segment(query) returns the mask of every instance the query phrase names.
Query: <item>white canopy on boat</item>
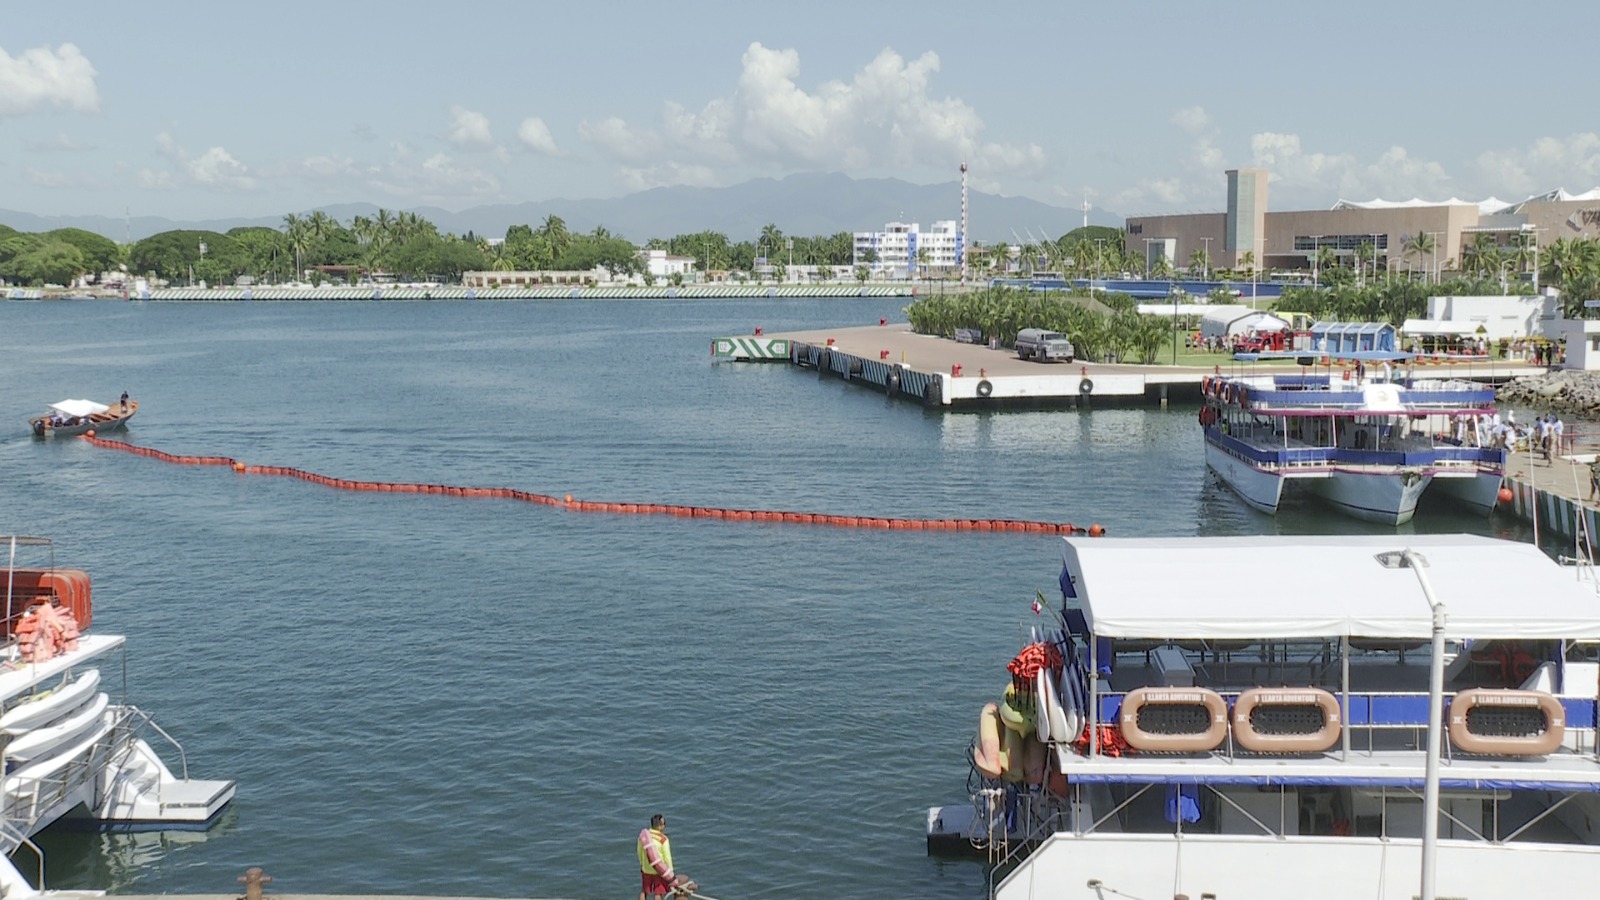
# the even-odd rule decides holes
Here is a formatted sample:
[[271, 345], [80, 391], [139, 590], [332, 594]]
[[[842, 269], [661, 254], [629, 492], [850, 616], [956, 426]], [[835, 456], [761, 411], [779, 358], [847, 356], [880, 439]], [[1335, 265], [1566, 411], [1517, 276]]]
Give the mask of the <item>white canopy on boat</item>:
[[1600, 595], [1591, 572], [1557, 564], [1534, 546], [1471, 535], [1398, 535], [1390, 536], [1276, 536], [1126, 539], [1065, 537], [1061, 586], [1070, 599], [1075, 594], [1091, 631], [1101, 637], [1159, 639], [1284, 639], [1358, 637], [1427, 640], [1432, 634], [1432, 611], [1414, 570], [1384, 567], [1376, 555], [1410, 548], [1427, 560], [1424, 574], [1447, 613], [1446, 636], [1455, 639], [1600, 639]]
[[108, 411], [110, 407], [93, 401], [81, 399], [67, 399], [51, 405], [52, 409], [59, 411], [65, 415], [81, 417]]

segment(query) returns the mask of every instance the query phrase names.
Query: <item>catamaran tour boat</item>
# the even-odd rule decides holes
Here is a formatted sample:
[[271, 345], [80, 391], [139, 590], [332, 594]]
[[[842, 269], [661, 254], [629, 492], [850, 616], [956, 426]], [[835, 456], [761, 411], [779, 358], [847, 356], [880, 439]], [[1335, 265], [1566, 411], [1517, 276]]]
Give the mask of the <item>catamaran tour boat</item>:
[[[90, 580], [84, 571], [56, 568], [48, 538], [0, 536], [0, 553], [7, 555], [2, 579], [6, 602], [0, 634], [0, 808], [0, 897], [35, 897], [44, 890], [42, 853], [30, 838], [45, 827], [64, 818], [83, 819], [103, 829], [120, 831], [202, 829], [212, 823], [236, 793], [234, 781], [189, 779], [185, 760], [174, 774], [143, 737], [150, 733], [172, 741], [140, 708], [113, 701], [106, 689], [113, 673], [125, 672], [123, 636], [87, 634], [92, 614]], [[38, 861], [37, 884], [23, 875], [9, 857], [25, 845]], [[46, 563], [34, 568], [18, 566], [19, 552], [27, 563]], [[181, 762], [182, 748], [173, 743]]]
[[929, 810], [928, 848], [985, 846], [992, 856], [992, 897], [1070, 900], [1116, 897], [1318, 898], [1396, 900], [1423, 897], [1481, 898], [1582, 896], [1600, 883], [1600, 747], [1595, 726], [1600, 664], [1600, 594], [1590, 568], [1559, 565], [1533, 546], [1474, 536], [1063, 539], [1061, 627], [1043, 629], [1012, 663], [1004, 695], [984, 707], [972, 751], [972, 803]]
[[[1486, 423], [1494, 412], [1494, 388], [1459, 379], [1371, 379], [1310, 372], [1208, 377], [1203, 382], [1204, 405], [1200, 414], [1207, 464], [1253, 508], [1275, 513], [1287, 490], [1303, 486], [1351, 517], [1389, 524], [1404, 524], [1413, 517], [1419, 498], [1431, 488], [1487, 515], [1497, 501], [1505, 470], [1505, 449], [1497, 447]], [[1351, 357], [1364, 364], [1395, 363], [1409, 358], [1405, 353], [1365, 352]]]

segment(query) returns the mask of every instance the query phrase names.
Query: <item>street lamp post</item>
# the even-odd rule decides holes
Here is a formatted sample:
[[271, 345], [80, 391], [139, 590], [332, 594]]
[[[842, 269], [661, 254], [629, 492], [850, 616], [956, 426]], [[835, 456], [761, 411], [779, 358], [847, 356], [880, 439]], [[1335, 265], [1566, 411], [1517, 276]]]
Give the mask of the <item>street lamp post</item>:
[[1312, 251], [1313, 273], [1313, 286], [1315, 290], [1319, 286], [1320, 248], [1320, 241], [1323, 236], [1319, 234], [1311, 236], [1314, 244]]
[[1415, 575], [1432, 612], [1431, 649], [1429, 680], [1429, 705], [1423, 803], [1424, 814], [1419, 897], [1423, 900], [1436, 900], [1436, 863], [1438, 832], [1444, 669], [1444, 642], [1448, 610], [1438, 600], [1424, 570], [1429, 565], [1425, 557], [1409, 548], [1377, 554], [1376, 559], [1386, 568], [1410, 568]]
[[1213, 239], [1209, 235], [1201, 238], [1204, 245], [1203, 256], [1203, 280], [1209, 281], [1209, 242]]
[[1521, 234], [1530, 236], [1533, 249], [1533, 268], [1532, 279], [1533, 291], [1535, 295], [1539, 294], [1538, 235], [1538, 227], [1529, 223], [1524, 223], [1520, 228]]
[[1426, 232], [1429, 236], [1434, 238], [1432, 249], [1432, 279], [1433, 283], [1438, 283], [1439, 279], [1438, 264], [1438, 254], [1439, 244], [1445, 235], [1445, 232]]

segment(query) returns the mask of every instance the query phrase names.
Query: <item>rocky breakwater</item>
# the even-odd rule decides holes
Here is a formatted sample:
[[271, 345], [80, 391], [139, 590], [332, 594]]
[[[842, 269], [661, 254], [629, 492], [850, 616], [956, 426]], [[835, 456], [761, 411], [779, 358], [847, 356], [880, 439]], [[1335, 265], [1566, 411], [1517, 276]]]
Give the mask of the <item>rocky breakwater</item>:
[[1538, 413], [1549, 411], [1572, 414], [1588, 419], [1600, 419], [1600, 372], [1572, 370], [1558, 370], [1547, 374], [1517, 376], [1497, 389], [1497, 402], [1503, 407], [1531, 409]]

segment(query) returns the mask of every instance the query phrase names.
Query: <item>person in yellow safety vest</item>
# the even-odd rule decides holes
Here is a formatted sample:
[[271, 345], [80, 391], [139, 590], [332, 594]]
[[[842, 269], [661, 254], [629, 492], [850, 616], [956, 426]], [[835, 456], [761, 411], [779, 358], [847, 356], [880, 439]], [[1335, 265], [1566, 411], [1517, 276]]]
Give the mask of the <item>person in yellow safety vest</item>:
[[660, 897], [683, 889], [684, 893], [692, 893], [696, 886], [692, 881], [674, 871], [669, 838], [666, 834], [666, 820], [662, 814], [652, 815], [649, 827], [639, 833], [636, 849], [641, 872], [642, 884], [639, 900], [647, 900], [648, 896]]

